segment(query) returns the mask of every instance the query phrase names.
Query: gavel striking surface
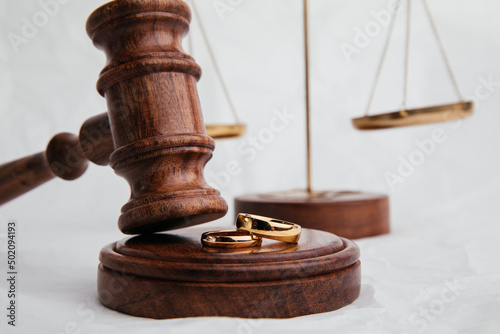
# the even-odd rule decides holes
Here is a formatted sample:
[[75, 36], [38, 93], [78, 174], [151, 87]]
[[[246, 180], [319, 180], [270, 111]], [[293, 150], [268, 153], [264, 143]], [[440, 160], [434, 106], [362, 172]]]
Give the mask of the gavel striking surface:
[[251, 318], [287, 318], [310, 314], [332, 311], [352, 303], [360, 293], [361, 275], [358, 246], [353, 242], [323, 231], [303, 229], [301, 239], [298, 245], [264, 239], [262, 246], [229, 250], [201, 247], [200, 236], [206, 229], [198, 227], [178, 231], [174, 234], [156, 234], [131, 237], [109, 245], [101, 251], [98, 278], [98, 291], [101, 302], [111, 308], [127, 314], [158, 319], [206, 316], [221, 316]]

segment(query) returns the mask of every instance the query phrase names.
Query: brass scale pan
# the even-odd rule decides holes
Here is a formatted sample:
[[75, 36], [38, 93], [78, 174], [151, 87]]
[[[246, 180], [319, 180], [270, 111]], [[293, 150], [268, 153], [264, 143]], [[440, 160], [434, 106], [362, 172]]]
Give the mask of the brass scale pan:
[[370, 116], [366, 116], [353, 119], [352, 122], [355, 128], [359, 130], [371, 130], [391, 128], [425, 124], [450, 121], [461, 119], [470, 116], [473, 112], [473, 102], [469, 101], [465, 101], [456, 103], [404, 110]]
[[207, 135], [215, 139], [232, 138], [240, 137], [244, 135], [246, 131], [246, 124], [206, 124], [206, 129]]

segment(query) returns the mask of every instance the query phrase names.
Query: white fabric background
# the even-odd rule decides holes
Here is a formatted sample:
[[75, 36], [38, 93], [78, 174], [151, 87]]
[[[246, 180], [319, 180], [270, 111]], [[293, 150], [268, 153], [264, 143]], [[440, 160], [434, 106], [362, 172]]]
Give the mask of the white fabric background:
[[[365, 133], [354, 130], [349, 120], [363, 113], [386, 32], [386, 28], [348, 62], [341, 51], [342, 43], [353, 44], [356, 26], [362, 29], [375, 19], [370, 12], [387, 8], [388, 0], [311, 0], [310, 7], [314, 187], [319, 190], [363, 190], [391, 194], [392, 234], [358, 241], [362, 254], [363, 285], [361, 296], [354, 304], [336, 312], [287, 320], [252, 320], [209, 318], [157, 321], [130, 317], [105, 309], [96, 300], [96, 269], [100, 247], [123, 237], [115, 226], [120, 209], [129, 195], [128, 185], [108, 168], [92, 166], [84, 176], [73, 182], [55, 180], [0, 208], [1, 272], [5, 272], [5, 230], [9, 219], [18, 221], [19, 265], [18, 328], [8, 327], [1, 311], [1, 333], [66, 333], [74, 326], [78, 333], [158, 333], [171, 332], [240, 333], [297, 332], [392, 333], [500, 333], [500, 251], [499, 240], [500, 194], [499, 124], [500, 84], [484, 85], [484, 81], [500, 82], [499, 1], [490, 0], [463, 1], [451, 0], [429, 1], [464, 96], [475, 96], [478, 103], [475, 115], [464, 122]], [[231, 207], [234, 195], [305, 187], [305, 151], [302, 28], [302, 6], [300, 0], [220, 0], [233, 8], [220, 18], [213, 6], [216, 0], [197, 1], [234, 102], [250, 130], [242, 139], [218, 141], [214, 156], [206, 169], [207, 179], [221, 190]], [[7, 1], [0, 3], [0, 161], [8, 161], [43, 150], [51, 137], [58, 132], [77, 132], [84, 119], [106, 110], [105, 101], [95, 90], [95, 82], [104, 62], [104, 55], [92, 45], [84, 30], [86, 18], [103, 0], [69, 1], [16, 53], [8, 39], [9, 32], [20, 34], [24, 18], [30, 19], [42, 10], [37, 0]], [[409, 105], [414, 107], [453, 101], [454, 96], [420, 3], [416, 0], [411, 58]], [[230, 113], [202, 41], [197, 22], [193, 23], [194, 55], [205, 72], [198, 86], [206, 122], [231, 122]], [[373, 109], [380, 111], [398, 108], [401, 98], [402, 58], [402, 28], [400, 19]], [[432, 138], [433, 131], [442, 131], [446, 139], [401, 183], [392, 190], [386, 181], [385, 172], [397, 172], [401, 157], [407, 159], [418, 150], [417, 142]], [[248, 147], [250, 137], [258, 137], [271, 121], [273, 110], [285, 110], [296, 117], [252, 158], [237, 151]], [[242, 168], [224, 184], [214, 178], [234, 159]], [[0, 279], [0, 310], [6, 307], [6, 281]], [[232, 225], [232, 210], [224, 219], [209, 225]]]

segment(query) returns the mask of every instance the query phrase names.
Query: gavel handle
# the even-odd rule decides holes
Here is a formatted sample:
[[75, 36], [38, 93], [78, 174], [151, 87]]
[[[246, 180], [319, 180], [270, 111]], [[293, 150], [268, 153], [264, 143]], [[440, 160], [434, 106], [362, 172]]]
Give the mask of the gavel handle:
[[78, 136], [68, 133], [61, 133], [52, 138], [45, 151], [14, 161], [0, 165], [0, 206], [30, 191], [56, 177], [66, 180], [73, 180], [81, 176], [86, 170], [90, 161], [100, 165], [108, 165], [109, 157], [114, 150], [107, 112], [87, 120], [83, 125]]
[[13, 199], [26, 193], [54, 178], [55, 176], [51, 170], [48, 163], [44, 151], [12, 162], [4, 164], [0, 166], [0, 205], [2, 205]]

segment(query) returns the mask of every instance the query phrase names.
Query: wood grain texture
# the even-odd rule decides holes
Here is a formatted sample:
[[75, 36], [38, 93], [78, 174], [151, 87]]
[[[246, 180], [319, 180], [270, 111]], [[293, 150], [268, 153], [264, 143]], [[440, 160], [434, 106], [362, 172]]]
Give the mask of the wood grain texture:
[[353, 242], [322, 231], [304, 229], [299, 244], [293, 245], [265, 239], [262, 246], [230, 250], [201, 247], [200, 236], [207, 229], [195, 228], [180, 231], [176, 234], [144, 235], [125, 239], [107, 246], [101, 252], [98, 273], [98, 294], [102, 303], [111, 308], [127, 314], [158, 319], [201, 316], [222, 316], [256, 318], [288, 318], [308, 314], [332, 311], [349, 304], [358, 297], [360, 290], [360, 273], [359, 248]]
[[15, 161], [4, 164], [0, 166], [0, 206], [28, 192], [54, 178], [55, 174], [51, 170], [45, 156], [45, 152], [41, 152]]
[[213, 139], [206, 135], [196, 86], [202, 70], [190, 56], [183, 52], [181, 40], [188, 30], [191, 17], [189, 7], [182, 1], [171, 0], [139, 1], [124, 0], [111, 2], [97, 9], [88, 19], [87, 31], [96, 46], [105, 52], [107, 61], [97, 83], [98, 91], [106, 98], [113, 141], [115, 149], [109, 160], [116, 173], [127, 180], [131, 188], [131, 199], [123, 207], [119, 222], [120, 230], [127, 234], [148, 233], [185, 227], [207, 222], [224, 216], [227, 211], [227, 205], [218, 192], [207, 185], [203, 176], [204, 166], [211, 157], [214, 146]]
[[78, 137], [70, 133], [60, 133], [53, 137], [49, 143], [46, 150], [46, 158], [53, 173], [60, 178], [66, 180], [75, 180], [84, 174], [88, 166], [88, 161], [80, 149]]
[[313, 199], [309, 199], [301, 197], [297, 198], [279, 194], [259, 194], [239, 196], [235, 198], [235, 213], [251, 213], [275, 218], [296, 223], [304, 227], [327, 231], [349, 239], [354, 239], [390, 233], [390, 223], [389, 198], [385, 195], [356, 192], [339, 192], [338, 196]]
[[66, 180], [73, 180], [79, 177], [84, 173], [88, 166], [88, 160], [82, 155], [79, 145], [78, 137], [69, 133], [62, 133], [53, 137], [47, 146], [46, 151], [24, 158], [11, 162], [0, 165], [0, 206], [28, 192], [50, 180], [56, 177]]
[[109, 121], [108, 113], [103, 113], [90, 118], [84, 122], [80, 130], [79, 135], [80, 146], [83, 154], [92, 162], [98, 165], [104, 166], [108, 166], [110, 156], [114, 150], [114, 146]]

